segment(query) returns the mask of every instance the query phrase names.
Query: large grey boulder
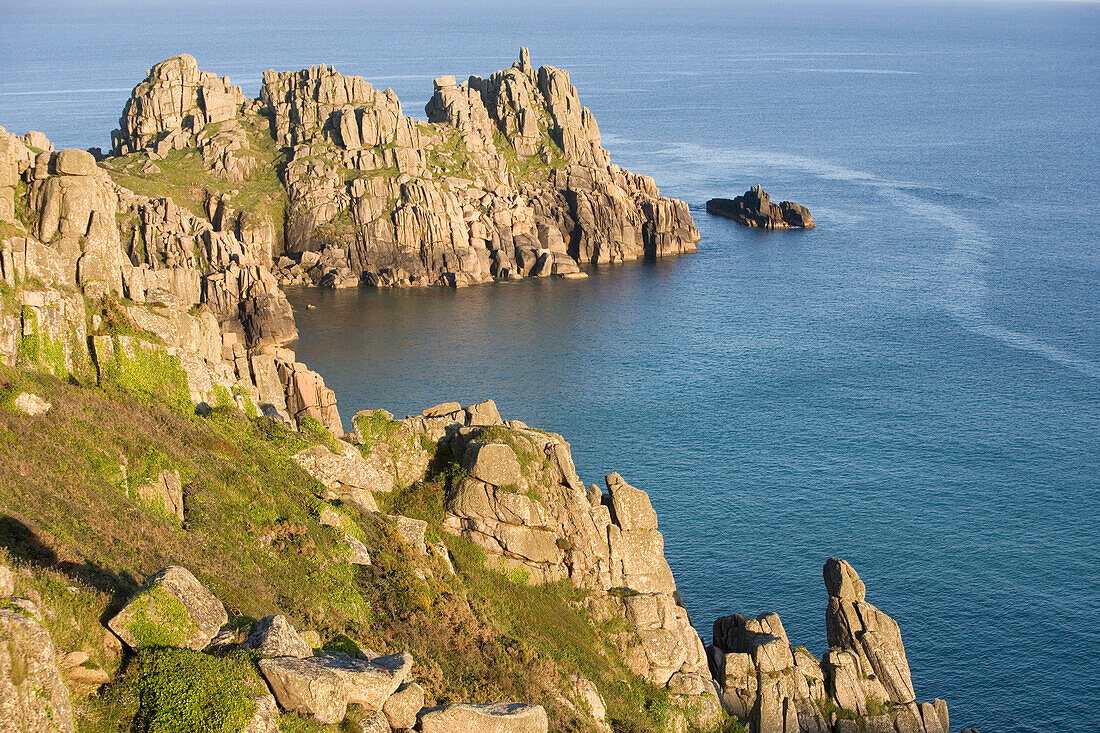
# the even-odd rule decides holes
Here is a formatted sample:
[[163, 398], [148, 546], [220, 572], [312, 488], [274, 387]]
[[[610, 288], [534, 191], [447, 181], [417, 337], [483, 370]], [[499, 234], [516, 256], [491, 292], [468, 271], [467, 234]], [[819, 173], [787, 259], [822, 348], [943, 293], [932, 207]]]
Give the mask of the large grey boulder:
[[0, 730], [12, 733], [71, 733], [74, 729], [72, 708], [68, 691], [63, 682], [55, 661], [56, 655], [50, 636], [35, 619], [19, 611], [0, 610]]
[[250, 634], [243, 644], [245, 648], [258, 650], [262, 655], [269, 657], [292, 657], [303, 658], [313, 655], [313, 647], [298, 634], [284, 615], [270, 615], [261, 619], [254, 624]]
[[413, 663], [412, 657], [406, 651], [397, 654], [382, 656], [367, 660], [354, 658], [342, 653], [327, 653], [304, 661], [322, 668], [335, 674], [344, 682], [348, 693], [348, 703], [358, 704], [373, 710], [382, 711], [385, 703], [410, 676]]
[[421, 733], [548, 733], [548, 720], [543, 706], [518, 703], [499, 702], [487, 704], [452, 704], [425, 711], [420, 716]]
[[128, 646], [133, 649], [156, 646], [166, 646], [199, 650], [204, 649], [229, 619], [222, 603], [184, 567], [170, 566], [149, 577], [136, 594], [117, 615], [108, 621], [108, 627]]
[[322, 723], [334, 724], [342, 721], [345, 716], [349, 699], [349, 688], [345, 679], [314, 659], [300, 659], [293, 657], [282, 657], [271, 659], [262, 659], [259, 664], [262, 673], [282, 709], [313, 716]]

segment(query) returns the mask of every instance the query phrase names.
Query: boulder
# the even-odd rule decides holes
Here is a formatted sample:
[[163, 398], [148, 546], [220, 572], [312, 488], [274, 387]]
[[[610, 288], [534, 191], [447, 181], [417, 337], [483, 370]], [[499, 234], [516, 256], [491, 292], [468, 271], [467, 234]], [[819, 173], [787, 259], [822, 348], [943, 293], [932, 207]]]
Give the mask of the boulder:
[[256, 711], [251, 721], [239, 733], [280, 733], [278, 721], [279, 713], [275, 698], [268, 693], [255, 698], [256, 706]]
[[392, 733], [393, 729], [384, 714], [374, 710], [362, 708], [357, 708], [345, 721], [340, 728], [348, 733]]
[[466, 424], [471, 427], [478, 426], [486, 426], [499, 425], [503, 422], [495, 403], [492, 399], [472, 405], [466, 408]]
[[254, 624], [249, 635], [243, 644], [245, 648], [258, 650], [264, 657], [289, 657], [304, 658], [313, 655], [313, 647], [299, 635], [284, 615], [270, 615], [261, 619]]
[[462, 410], [460, 403], [456, 402], [447, 402], [426, 409], [422, 411], [422, 415], [428, 418], [441, 417], [453, 414]]
[[419, 555], [423, 556], [427, 553], [426, 540], [427, 522], [421, 520], [398, 515], [388, 515], [396, 524], [397, 530], [403, 541]]
[[374, 464], [366, 460], [356, 447], [342, 441], [337, 441], [340, 452], [336, 454], [323, 445], [311, 446], [294, 455], [294, 459], [304, 470], [330, 490], [334, 498], [351, 504], [366, 512], [377, 512], [378, 508], [372, 490], [391, 490], [392, 478], [383, 475]]
[[322, 668], [334, 674], [344, 682], [348, 695], [347, 699], [349, 703], [362, 705], [373, 710], [382, 711], [386, 701], [410, 676], [413, 663], [412, 657], [406, 652], [367, 659], [354, 658], [342, 653], [331, 652], [304, 660], [308, 663]]
[[63, 682], [56, 663], [56, 654], [49, 635], [36, 620], [18, 611], [0, 609], [0, 677], [0, 729], [14, 733], [70, 733], [74, 732], [73, 713], [69, 693]]
[[414, 682], [408, 682], [404, 684], [385, 701], [382, 709], [390, 726], [396, 729], [411, 729], [416, 725], [418, 712], [424, 707], [425, 693], [422, 687]]
[[492, 485], [499, 486], [516, 485], [520, 479], [520, 465], [513, 449], [507, 445], [500, 443], [483, 443], [471, 442], [467, 447], [463, 460], [463, 466], [472, 477]]
[[422, 733], [548, 733], [548, 720], [543, 706], [518, 703], [499, 702], [487, 704], [453, 704], [423, 711], [419, 719]]
[[626, 483], [618, 473], [611, 473], [605, 479], [611, 496], [614, 513], [613, 519], [623, 531], [646, 530], [655, 530], [657, 526], [657, 516], [646, 493]]
[[0, 599], [9, 597], [14, 595], [14, 577], [12, 571], [6, 566], [0, 566]]
[[368, 566], [372, 564], [370, 553], [366, 546], [359, 540], [353, 536], [345, 533], [343, 537], [344, 542], [348, 550], [348, 561], [352, 564]]
[[36, 394], [24, 392], [20, 392], [13, 401], [12, 405], [17, 411], [30, 416], [40, 416], [45, 414], [51, 409], [52, 405]]
[[108, 626], [129, 648], [136, 649], [152, 646], [167, 646], [200, 650], [207, 646], [229, 618], [222, 603], [186, 569], [178, 566], [170, 566], [149, 577], [136, 594], [117, 615], [108, 621]]
[[95, 175], [99, 170], [94, 157], [91, 153], [78, 149], [66, 149], [57, 153], [54, 164], [56, 172], [60, 175], [83, 176]]
[[606, 718], [606, 706], [595, 684], [591, 681], [578, 675], [572, 675], [570, 679], [570, 691], [573, 698], [592, 718], [597, 728], [600, 733], [611, 733], [611, 728]]
[[804, 228], [814, 228], [814, 223], [809, 211], [804, 207], [796, 203], [785, 201], [777, 205], [770, 202], [769, 195], [758, 186], [753, 186], [744, 194], [733, 199], [716, 198], [707, 201], [706, 206], [708, 213], [733, 220], [745, 226], [769, 229]]
[[344, 678], [317, 661], [318, 658], [300, 659], [293, 657], [281, 657], [270, 659], [262, 659], [259, 664], [262, 673], [282, 709], [312, 716], [322, 723], [331, 724], [339, 723], [345, 716], [349, 699], [349, 688]]

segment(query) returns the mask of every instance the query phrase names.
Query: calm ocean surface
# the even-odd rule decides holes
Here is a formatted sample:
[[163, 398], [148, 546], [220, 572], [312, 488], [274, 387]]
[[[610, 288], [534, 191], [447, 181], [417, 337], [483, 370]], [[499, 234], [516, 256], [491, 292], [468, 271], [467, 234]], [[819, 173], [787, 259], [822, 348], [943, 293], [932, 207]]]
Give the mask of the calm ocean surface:
[[[778, 611], [794, 643], [824, 652], [822, 562], [832, 554], [851, 560], [867, 583], [869, 600], [898, 619], [921, 700], [947, 699], [955, 726], [994, 731], [1100, 730], [1095, 661], [1100, 650], [1100, 54], [1100, 7], [1074, 4], [665, 6], [564, 3], [536, 7], [407, 3], [389, 5], [57, 4], [8, 2], [0, 15], [0, 124], [15, 132], [39, 128], [61, 146], [106, 146], [129, 91], [156, 61], [182, 51], [256, 95], [262, 71], [326, 63], [397, 91], [407, 112], [422, 117], [435, 75], [486, 74], [511, 63], [520, 45], [531, 46], [532, 61], [565, 67], [598, 120], [614, 162], [655, 177], [663, 192], [689, 201], [703, 237], [698, 254], [664, 262], [601, 269], [585, 282], [526, 282], [449, 292], [291, 291], [302, 336], [298, 353], [336, 389], [346, 423], [357, 409], [380, 406], [403, 415], [445, 400], [496, 399], [504, 414], [561, 433], [571, 442], [581, 477], [593, 483], [613, 469], [652, 495], [683, 597], [704, 639], [717, 615]], [[818, 230], [761, 234], [706, 215], [706, 198], [738, 194], [754, 183], [811, 208]]]

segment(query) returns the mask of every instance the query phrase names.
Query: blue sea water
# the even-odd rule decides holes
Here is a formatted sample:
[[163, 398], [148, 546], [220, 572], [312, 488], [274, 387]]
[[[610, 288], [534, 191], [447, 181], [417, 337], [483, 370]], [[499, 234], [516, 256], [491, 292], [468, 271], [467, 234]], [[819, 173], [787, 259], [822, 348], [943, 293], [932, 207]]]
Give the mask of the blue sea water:
[[[453, 291], [379, 292], [291, 290], [302, 336], [298, 352], [337, 391], [345, 421], [358, 409], [381, 406], [403, 415], [445, 400], [495, 399], [504, 414], [566, 435], [583, 479], [594, 482], [613, 469], [652, 495], [684, 602], [705, 639], [716, 615], [778, 611], [794, 643], [824, 652], [822, 564], [831, 554], [851, 560], [867, 583], [869, 599], [900, 622], [919, 699], [945, 698], [954, 726], [1001, 732], [1100, 730], [1095, 661], [1100, 650], [1100, 17], [1097, 5], [1048, 3], [886, 4], [426, 3], [396, 4], [6, 3], [0, 15], [0, 124], [16, 132], [39, 128], [63, 146], [106, 146], [128, 93], [154, 62], [185, 50], [256, 95], [262, 71], [326, 63], [398, 92], [408, 113], [420, 114], [438, 74], [486, 74], [511, 63], [520, 44], [531, 46], [532, 61], [565, 67], [598, 120], [614, 162], [654, 176], [663, 192], [689, 201], [703, 238], [697, 254], [656, 263], [600, 268], [586, 282], [520, 282]], [[736, 194], [755, 184], [811, 208], [817, 230], [760, 233], [705, 214], [705, 199]]]

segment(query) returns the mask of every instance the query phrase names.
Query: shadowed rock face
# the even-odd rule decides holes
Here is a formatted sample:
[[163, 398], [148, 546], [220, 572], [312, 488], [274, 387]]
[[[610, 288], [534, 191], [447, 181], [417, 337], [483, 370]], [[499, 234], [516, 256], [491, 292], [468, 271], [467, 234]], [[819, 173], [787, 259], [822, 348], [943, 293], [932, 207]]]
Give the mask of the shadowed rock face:
[[731, 219], [745, 226], [769, 229], [804, 228], [814, 228], [814, 223], [809, 211], [801, 205], [787, 201], [772, 205], [769, 195], [758, 186], [754, 186], [744, 194], [733, 199], [716, 198], [707, 201], [706, 208], [709, 213]]

